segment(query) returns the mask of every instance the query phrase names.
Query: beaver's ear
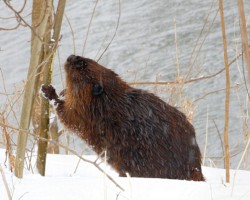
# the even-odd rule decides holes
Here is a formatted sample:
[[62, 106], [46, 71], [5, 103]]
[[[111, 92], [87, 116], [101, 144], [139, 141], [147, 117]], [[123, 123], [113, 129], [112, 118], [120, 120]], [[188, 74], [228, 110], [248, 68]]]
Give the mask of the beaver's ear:
[[98, 96], [98, 95], [102, 94], [103, 90], [103, 86], [99, 84], [95, 84], [93, 87], [93, 94], [94, 96]]

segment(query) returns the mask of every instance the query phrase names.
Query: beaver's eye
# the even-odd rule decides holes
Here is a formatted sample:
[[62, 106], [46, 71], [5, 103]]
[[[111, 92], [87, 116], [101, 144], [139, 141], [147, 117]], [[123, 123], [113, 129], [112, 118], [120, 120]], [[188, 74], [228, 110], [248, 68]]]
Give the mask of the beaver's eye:
[[102, 94], [103, 90], [103, 87], [99, 84], [95, 84], [93, 87], [93, 94], [94, 96], [98, 96], [98, 95]]

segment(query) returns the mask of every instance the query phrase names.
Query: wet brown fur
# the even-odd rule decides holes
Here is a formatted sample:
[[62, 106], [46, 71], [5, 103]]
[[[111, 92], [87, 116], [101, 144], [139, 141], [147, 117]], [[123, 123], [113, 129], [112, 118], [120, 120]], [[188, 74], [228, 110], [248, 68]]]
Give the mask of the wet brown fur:
[[57, 105], [56, 111], [62, 123], [70, 130], [76, 133], [91, 146], [95, 152], [100, 155], [105, 149], [107, 153], [107, 161], [121, 176], [125, 176], [127, 171], [132, 177], [148, 177], [192, 180], [197, 181], [204, 181], [201, 169], [201, 154], [195, 138], [195, 130], [184, 114], [166, 103], [156, 96], [146, 91], [134, 88], [130, 86], [120, 78], [117, 74], [94, 61], [90, 59], [72, 55], [67, 60], [65, 64], [66, 78], [66, 83], [65, 100], [60, 100], [56, 94], [52, 86], [42, 88], [46, 97], [55, 100]]

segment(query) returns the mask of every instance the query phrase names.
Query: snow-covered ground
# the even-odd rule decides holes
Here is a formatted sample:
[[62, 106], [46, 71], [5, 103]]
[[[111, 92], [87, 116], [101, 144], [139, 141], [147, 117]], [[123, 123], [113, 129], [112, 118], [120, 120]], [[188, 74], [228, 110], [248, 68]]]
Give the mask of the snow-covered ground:
[[[175, 32], [177, 37], [180, 72], [182, 79], [192, 69], [188, 79], [213, 74], [224, 67], [220, 22], [220, 18], [217, 13], [218, 7], [218, 1], [195, 0], [191, 1], [179, 0], [172, 1], [164, 0], [143, 0], [139, 1], [133, 0], [129, 1], [121, 0], [121, 16], [118, 31], [114, 40], [100, 61], [100, 63], [112, 69], [128, 82], [137, 81], [174, 81], [176, 77], [176, 49]], [[179, 89], [174, 86], [143, 86], [135, 85], [135, 87], [141, 87], [155, 93], [168, 102], [178, 106], [187, 98], [194, 107], [194, 118], [193, 122], [197, 135], [197, 140], [202, 152], [206, 152], [205, 164], [209, 165], [210, 161], [217, 166], [223, 167], [223, 151], [219, 135], [222, 135], [224, 128], [224, 113], [225, 85], [224, 74], [222, 73], [214, 78], [200, 81], [190, 84], [184, 85], [182, 98], [179, 102], [175, 95], [171, 99], [170, 94], [176, 94]], [[31, 32], [29, 28], [21, 26], [17, 30], [9, 31], [0, 30], [0, 67], [3, 78], [0, 73], [0, 112], [7, 114], [9, 123], [19, 124], [13, 114], [19, 119], [22, 102], [21, 94], [29, 66], [30, 52], [30, 38]], [[65, 86], [63, 64], [68, 56], [74, 53], [82, 55], [83, 46], [92, 12], [96, 1], [89, 1], [76, 0], [67, 2], [65, 11], [75, 35], [72, 35], [70, 27], [64, 16], [61, 34], [62, 38], [59, 44], [59, 50], [55, 60], [53, 78], [53, 83], [59, 91]], [[230, 69], [232, 86], [230, 108], [229, 138], [230, 150], [232, 156], [231, 165], [232, 169], [237, 166], [247, 142], [248, 110], [248, 105], [246, 101], [246, 92], [242, 77], [242, 58], [237, 62], [232, 64]], [[90, 30], [85, 49], [84, 56], [92, 58], [98, 58], [106, 47], [114, 33], [118, 17], [119, 5], [119, 0], [99, 0]], [[226, 0], [224, 4], [229, 57], [229, 61], [233, 60], [237, 52], [241, 52], [241, 41], [239, 31], [239, 25], [237, 1], [233, 0]], [[16, 25], [13, 13], [4, 3], [0, 0], [0, 28], [10, 28]], [[30, 15], [33, 1], [28, 1], [22, 14], [27, 23], [31, 23]], [[6, 100], [5, 87], [8, 94], [17, 93], [8, 96], [14, 104], [14, 113], [8, 114], [10, 109]], [[11, 4], [18, 10], [22, 7], [24, 1], [11, 0]], [[246, 0], [245, 5], [246, 16], [249, 21], [250, 5]], [[245, 163], [244, 169], [249, 169], [249, 163]], [[76, 148], [81, 152], [83, 147], [81, 145]], [[206, 143], [206, 124], [207, 122], [207, 146]], [[13, 135], [14, 142], [17, 135]], [[75, 49], [73, 43], [73, 38], [75, 42]]]
[[[8, 183], [8, 186], [13, 196], [13, 200], [76, 200], [80, 199], [97, 200], [152, 200], [168, 199], [175, 200], [250, 200], [250, 171], [239, 171], [231, 170], [231, 184], [225, 183], [225, 170], [206, 167], [203, 167], [203, 172], [206, 178], [206, 182], [199, 182], [178, 180], [143, 178], [121, 178], [113, 171], [108, 167], [102, 166], [106, 171], [125, 191], [122, 191], [102, 173], [94, 166], [85, 162], [81, 161], [75, 173], [75, 171], [79, 158], [73, 155], [48, 155], [47, 163], [46, 176], [42, 177], [38, 173], [26, 171], [23, 179], [17, 179], [5, 166], [5, 150], [0, 148], [0, 164]], [[0, 199], [4, 200], [8, 199], [2, 176], [0, 176]], [[88, 159], [93, 160], [94, 156], [83, 156]]]
[[[117, 34], [109, 49], [99, 62], [114, 70], [126, 81], [174, 81], [176, 74], [176, 49], [175, 32], [178, 40], [180, 76], [184, 78], [192, 62], [192, 71], [189, 78], [205, 76], [212, 74], [223, 68], [223, 53], [219, 14], [215, 18], [218, 8], [218, 1], [195, 0], [191, 1], [179, 0], [172, 1], [154, 0], [129, 1], [121, 0], [121, 18]], [[225, 184], [225, 173], [223, 169], [218, 169], [203, 167], [203, 172], [207, 179], [206, 183], [160, 179], [120, 178], [112, 170], [107, 172], [126, 190], [122, 192], [92, 165], [81, 162], [78, 171], [74, 173], [78, 160], [75, 156], [55, 155], [48, 155], [46, 177], [42, 177], [35, 172], [26, 171], [23, 180], [17, 179], [4, 165], [5, 156], [4, 150], [0, 150], [0, 164], [3, 170], [14, 199], [105, 199], [196, 199], [226, 200], [231, 199], [250, 200], [250, 171], [238, 171], [234, 177], [235, 171], [231, 169], [231, 184]], [[186, 85], [183, 92], [183, 98], [188, 98], [194, 106], [194, 118], [193, 122], [196, 129], [197, 139], [203, 155], [206, 151], [205, 164], [223, 166], [223, 149], [218, 135], [223, 134], [224, 122], [224, 90], [225, 84], [224, 73], [214, 78]], [[15, 104], [13, 108], [18, 119], [22, 102], [21, 92], [27, 75], [30, 56], [30, 29], [22, 26], [16, 30], [10, 31], [0, 31], [0, 67], [1, 71], [0, 82], [0, 112], [8, 115], [8, 120], [17, 127], [18, 125], [6, 100], [5, 86], [8, 94], [17, 93], [8, 96]], [[246, 93], [242, 77], [242, 61], [231, 64], [231, 77], [232, 89], [231, 93], [229, 139], [231, 156], [231, 167], [235, 168], [238, 164], [247, 141], [249, 119], [248, 114], [249, 105], [246, 99]], [[98, 58], [105, 48], [113, 35], [118, 17], [118, 0], [107, 1], [99, 0], [85, 49], [84, 56], [92, 58]], [[91, 16], [95, 1], [85, 1], [75, 0], [67, 2], [65, 12], [70, 22], [74, 32], [75, 45], [75, 53], [81, 55], [88, 24]], [[233, 60], [236, 54], [241, 51], [237, 2], [233, 0], [224, 1], [228, 44], [229, 60]], [[64, 17], [62, 29], [62, 38], [59, 44], [59, 52], [55, 60], [53, 82], [59, 90], [63, 88], [64, 83], [63, 64], [67, 56], [74, 53], [73, 38], [69, 25]], [[0, 27], [10, 28], [16, 25], [12, 12], [0, 0]], [[145, 88], [156, 93], [168, 102], [169, 96], [168, 88], [157, 89], [153, 86]], [[31, 1], [27, 1], [22, 17], [30, 24]], [[6, 191], [2, 177], [0, 175], [0, 200], [7, 200]], [[15, 1], [10, 1], [16, 9], [20, 9], [24, 1]], [[245, 0], [245, 8], [248, 21], [249, 21], [250, 6], [249, 2]], [[249, 169], [250, 153], [244, 164], [241, 168]], [[84, 145], [80, 144], [75, 148], [81, 152]], [[206, 124], [208, 120], [208, 127], [206, 135]], [[200, 33], [205, 23], [204, 32]], [[211, 11], [209, 17], [208, 14], [211, 6]], [[0, 137], [0, 145], [3, 143]], [[178, 102], [174, 102], [178, 106]]]

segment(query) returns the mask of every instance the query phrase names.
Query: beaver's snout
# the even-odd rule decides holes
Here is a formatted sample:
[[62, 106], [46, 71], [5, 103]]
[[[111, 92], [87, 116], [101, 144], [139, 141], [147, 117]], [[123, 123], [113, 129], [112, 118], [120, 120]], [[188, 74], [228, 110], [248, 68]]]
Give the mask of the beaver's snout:
[[87, 66], [86, 60], [82, 57], [74, 55], [70, 55], [67, 59], [67, 63], [73, 68], [80, 69], [80, 70], [84, 70]]

